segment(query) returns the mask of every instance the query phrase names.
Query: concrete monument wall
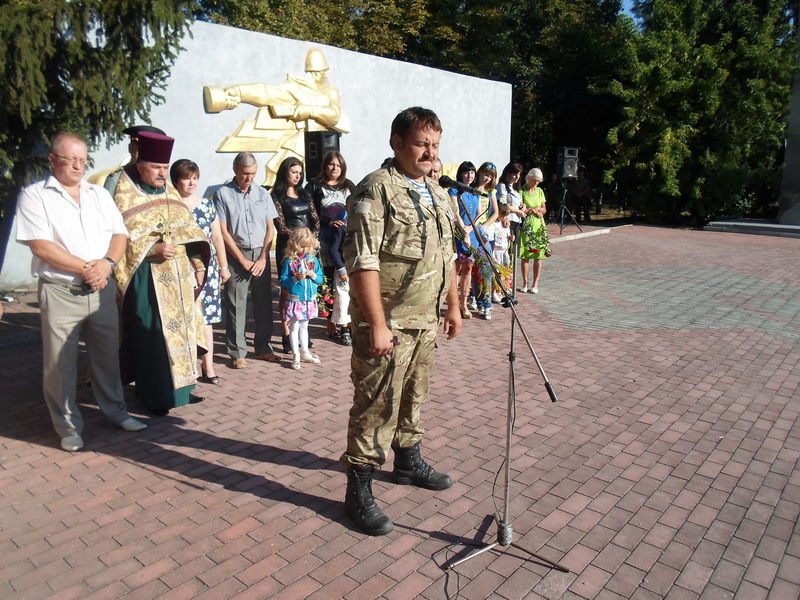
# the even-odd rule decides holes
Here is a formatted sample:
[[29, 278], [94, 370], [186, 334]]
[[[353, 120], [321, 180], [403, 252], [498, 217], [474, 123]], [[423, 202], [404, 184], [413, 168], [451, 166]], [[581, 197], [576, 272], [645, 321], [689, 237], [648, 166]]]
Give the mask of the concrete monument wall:
[[[388, 141], [391, 121], [398, 112], [409, 106], [421, 106], [435, 110], [443, 124], [440, 156], [444, 163], [492, 161], [501, 169], [509, 159], [512, 91], [510, 85], [303, 41], [287, 39], [198, 21], [183, 42], [184, 49], [176, 60], [167, 84], [164, 103], [151, 109], [150, 122], [176, 139], [172, 159], [190, 158], [200, 166], [200, 191], [231, 179], [234, 153], [216, 153], [217, 146], [246, 120], [255, 118], [259, 107], [243, 103], [233, 109], [211, 114], [204, 112], [203, 86], [225, 87], [250, 83], [279, 84], [286, 82], [288, 76], [303, 79], [306, 53], [311, 48], [321, 48], [329, 64], [328, 82], [339, 90], [342, 114], [349, 116], [349, 132], [341, 136], [340, 147], [348, 165], [348, 176], [356, 183], [392, 153]], [[16, 245], [12, 238], [8, 246], [0, 279], [0, 289], [14, 289], [30, 281], [28, 247]], [[104, 145], [92, 153], [95, 171], [126, 163], [128, 157], [126, 140], [109, 148]], [[259, 163], [258, 183], [265, 180], [264, 164], [272, 154], [255, 153]]]

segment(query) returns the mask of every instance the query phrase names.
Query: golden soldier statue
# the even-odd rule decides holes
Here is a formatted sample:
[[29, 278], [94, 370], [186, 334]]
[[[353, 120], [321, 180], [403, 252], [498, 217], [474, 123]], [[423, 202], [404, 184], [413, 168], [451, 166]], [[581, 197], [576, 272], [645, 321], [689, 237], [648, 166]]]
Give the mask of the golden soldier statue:
[[260, 107], [255, 118], [244, 120], [233, 133], [225, 138], [217, 148], [217, 152], [275, 152], [266, 165], [266, 179], [264, 183], [271, 186], [274, 182], [278, 167], [285, 158], [293, 155], [304, 161], [304, 132], [333, 130], [342, 133], [349, 132], [349, 118], [342, 114], [338, 89], [327, 81], [328, 61], [320, 49], [312, 48], [307, 52], [305, 60], [306, 77], [300, 78], [289, 75], [286, 82], [273, 85], [259, 83], [241, 84], [225, 88], [210, 86], [203, 87], [204, 106], [207, 113], [215, 113], [236, 108], [242, 102]]

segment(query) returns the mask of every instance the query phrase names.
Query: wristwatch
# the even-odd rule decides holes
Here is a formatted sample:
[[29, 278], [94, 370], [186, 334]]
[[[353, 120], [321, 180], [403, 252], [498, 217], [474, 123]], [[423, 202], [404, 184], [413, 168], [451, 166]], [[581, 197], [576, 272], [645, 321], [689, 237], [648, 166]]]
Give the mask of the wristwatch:
[[108, 256], [104, 256], [104, 259], [108, 261], [112, 266], [112, 269], [117, 267], [117, 262]]

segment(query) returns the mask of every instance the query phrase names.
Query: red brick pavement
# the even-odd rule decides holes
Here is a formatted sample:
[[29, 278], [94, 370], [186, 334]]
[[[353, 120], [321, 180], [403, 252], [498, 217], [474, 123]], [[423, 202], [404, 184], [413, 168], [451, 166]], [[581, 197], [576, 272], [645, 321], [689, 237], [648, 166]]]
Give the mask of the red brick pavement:
[[438, 493], [390, 484], [387, 466], [374, 484], [377, 497], [397, 526], [389, 536], [371, 539], [355, 531], [342, 511], [344, 476], [339, 466], [350, 394], [348, 350], [327, 340], [319, 323], [312, 327], [323, 365], [299, 370], [251, 360], [246, 371], [227, 370], [217, 345], [221, 386], [200, 386], [209, 401], [179, 409], [166, 418], [149, 418], [150, 429], [133, 435], [107, 426], [84, 390], [85, 451], [71, 455], [60, 450], [40, 395], [40, 358], [33, 297], [11, 306], [1, 329], [0, 465], [0, 598], [255, 598], [465, 598], [649, 599], [654, 598], [798, 598], [800, 594], [800, 423], [800, 281], [798, 240], [629, 226], [604, 235], [557, 243], [545, 266], [539, 295], [520, 297], [519, 313], [561, 401], [551, 404], [520, 336], [516, 336], [517, 397], [510, 509], [515, 543], [568, 566], [571, 574], [556, 572], [517, 549], [484, 553], [447, 573], [442, 565], [465, 552], [467, 542], [496, 540], [495, 506], [502, 508], [502, 490], [492, 484], [503, 463], [510, 316], [498, 307], [493, 321], [470, 320], [458, 340], [441, 340], [431, 400], [425, 411], [425, 456], [456, 479], [454, 488]]

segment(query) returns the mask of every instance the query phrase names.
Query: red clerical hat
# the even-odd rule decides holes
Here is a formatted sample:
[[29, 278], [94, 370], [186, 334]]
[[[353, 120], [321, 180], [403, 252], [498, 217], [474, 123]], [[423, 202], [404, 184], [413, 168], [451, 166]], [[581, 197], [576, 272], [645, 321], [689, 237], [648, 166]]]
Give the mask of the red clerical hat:
[[169, 164], [174, 141], [174, 139], [168, 136], [157, 133], [144, 131], [138, 134], [138, 160], [152, 163], [165, 164]]

